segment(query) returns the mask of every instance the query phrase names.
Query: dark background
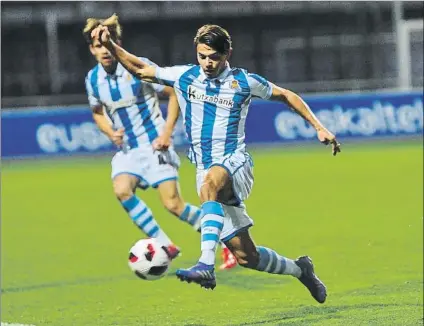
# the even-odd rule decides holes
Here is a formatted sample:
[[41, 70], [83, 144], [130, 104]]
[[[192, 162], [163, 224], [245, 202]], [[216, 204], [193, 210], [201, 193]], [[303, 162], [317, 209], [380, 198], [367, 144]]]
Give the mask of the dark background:
[[[87, 17], [105, 18], [116, 12], [123, 27], [123, 40], [125, 48], [138, 55], [147, 57], [161, 66], [196, 62], [192, 40], [197, 29], [205, 23], [220, 24], [232, 34], [234, 51], [231, 61], [232, 66], [239, 66], [263, 75], [270, 80], [301, 93], [383, 89], [397, 87], [396, 39], [394, 21], [394, 2], [150, 2], [2, 2], [1, 6], [2, 47], [1, 60], [2, 98], [3, 106], [15, 106], [33, 104], [48, 104], [85, 103], [84, 76], [95, 64], [81, 33]], [[423, 31], [411, 35], [412, 87], [423, 87]], [[423, 2], [415, 2], [404, 2], [402, 8], [404, 19], [423, 18]]]

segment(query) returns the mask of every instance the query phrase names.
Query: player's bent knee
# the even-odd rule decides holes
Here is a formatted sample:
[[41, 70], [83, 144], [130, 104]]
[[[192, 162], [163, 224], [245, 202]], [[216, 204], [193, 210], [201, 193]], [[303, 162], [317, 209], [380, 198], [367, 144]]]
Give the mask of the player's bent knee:
[[201, 187], [200, 192], [200, 197], [201, 201], [205, 202], [206, 201], [212, 201], [216, 200], [218, 192], [218, 188], [215, 182], [210, 178], [206, 177]]
[[121, 202], [127, 200], [133, 196], [133, 192], [131, 188], [128, 186], [116, 184], [113, 185], [115, 195]]

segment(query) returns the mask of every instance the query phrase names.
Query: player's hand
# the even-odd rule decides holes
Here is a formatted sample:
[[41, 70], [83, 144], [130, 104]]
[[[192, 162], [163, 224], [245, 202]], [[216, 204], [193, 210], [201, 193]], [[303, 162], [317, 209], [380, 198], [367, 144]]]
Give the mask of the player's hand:
[[335, 137], [331, 132], [326, 129], [320, 129], [318, 130], [317, 131], [317, 136], [320, 142], [326, 145], [331, 144], [332, 148], [332, 153], [334, 157], [338, 152], [341, 152], [341, 144], [337, 141]]
[[110, 31], [109, 33], [108, 27], [100, 25], [91, 31], [91, 38], [94, 40], [98, 39], [100, 43], [104, 45], [109, 43], [111, 38]]
[[111, 134], [110, 138], [113, 143], [119, 147], [122, 146], [123, 142], [124, 130], [123, 128], [116, 130]]
[[167, 135], [163, 134], [156, 138], [153, 143], [153, 147], [155, 150], [166, 151], [171, 145], [171, 137], [170, 137]]

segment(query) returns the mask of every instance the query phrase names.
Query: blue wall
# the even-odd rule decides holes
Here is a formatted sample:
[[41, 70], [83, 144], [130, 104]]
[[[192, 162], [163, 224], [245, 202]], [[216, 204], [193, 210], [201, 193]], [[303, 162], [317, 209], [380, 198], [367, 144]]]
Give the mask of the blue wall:
[[[80, 153], [96, 153], [114, 151], [114, 146], [97, 128], [92, 119], [91, 113], [88, 107], [79, 107], [63, 108], [59, 107], [54, 109], [48, 108], [42, 109], [6, 110], [1, 111], [2, 122], [1, 127], [2, 157], [37, 156]], [[342, 94], [319, 96], [305, 96], [304, 98], [321, 121], [342, 140], [346, 138], [359, 138], [380, 136], [391, 137], [406, 135], [420, 135], [423, 131], [423, 94], [419, 92], [410, 93], [354, 94]], [[280, 143], [306, 140], [315, 138], [315, 131], [297, 115], [289, 110], [282, 103], [258, 100], [254, 100], [251, 105], [246, 124], [246, 143]], [[183, 127], [180, 121], [177, 127], [174, 140], [176, 146], [184, 146], [185, 142]]]

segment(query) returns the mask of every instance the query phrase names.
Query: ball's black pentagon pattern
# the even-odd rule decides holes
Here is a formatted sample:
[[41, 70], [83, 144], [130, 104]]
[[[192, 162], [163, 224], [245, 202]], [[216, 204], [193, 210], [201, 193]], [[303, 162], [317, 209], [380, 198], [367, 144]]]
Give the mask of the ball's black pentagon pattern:
[[137, 276], [142, 279], [145, 280], [147, 279], [143, 274], [138, 271], [135, 271], [136, 276]]
[[153, 253], [151, 252], [147, 252], [145, 255], [146, 259], [151, 262], [153, 258]]
[[128, 258], [130, 261], [136, 257], [131, 251], [129, 254], [129, 258]]
[[151, 267], [148, 273], [149, 274], [158, 276], [162, 274], [167, 270], [168, 266], [164, 265], [166, 266], [157, 266]]

